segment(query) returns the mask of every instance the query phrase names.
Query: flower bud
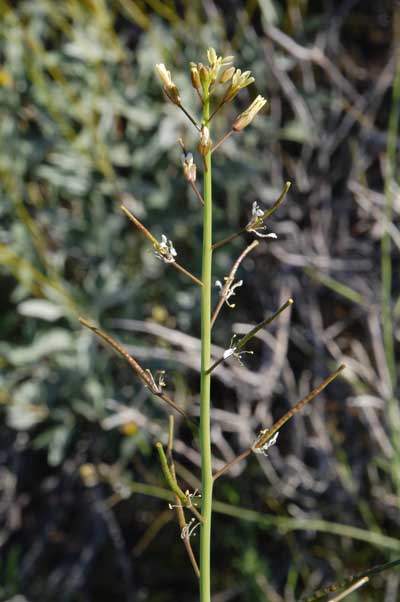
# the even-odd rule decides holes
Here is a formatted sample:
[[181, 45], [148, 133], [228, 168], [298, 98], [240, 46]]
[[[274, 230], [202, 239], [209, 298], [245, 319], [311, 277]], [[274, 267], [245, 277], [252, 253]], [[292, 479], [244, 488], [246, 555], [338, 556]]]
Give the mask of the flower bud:
[[156, 64], [156, 70], [162, 82], [164, 91], [173, 104], [180, 106], [181, 104], [181, 100], [177, 86], [174, 83], [171, 78], [171, 73], [166, 68], [164, 64]]
[[210, 137], [209, 130], [207, 126], [203, 125], [201, 129], [200, 136], [200, 140], [198, 145], [198, 149], [201, 155], [204, 156], [210, 151], [212, 144], [211, 138]]
[[216, 52], [214, 48], [210, 47], [207, 51], [207, 56], [210, 66], [213, 66], [217, 61], [217, 56]]
[[185, 179], [189, 182], [194, 183], [196, 180], [196, 165], [193, 160], [193, 156], [192, 153], [187, 153], [189, 154], [183, 155], [183, 171]]
[[209, 70], [201, 63], [200, 62], [198, 66], [199, 70], [199, 74], [201, 83], [203, 90], [207, 90], [209, 85]]
[[225, 83], [230, 80], [235, 72], [235, 67], [231, 66], [233, 67], [230, 67], [223, 72], [221, 76], [220, 81], [222, 84]]
[[236, 69], [233, 75], [231, 84], [224, 97], [223, 100], [224, 103], [229, 102], [233, 100], [240, 90], [246, 87], [255, 81], [254, 77], [251, 76], [251, 71], [246, 71], [242, 73], [240, 69]]
[[236, 131], [240, 131], [249, 125], [260, 110], [264, 107], [267, 102], [268, 101], [259, 94], [256, 98], [248, 108], [236, 118], [232, 126], [232, 130]]
[[199, 92], [200, 92], [201, 89], [201, 85], [199, 72], [197, 67], [192, 67], [191, 70], [191, 80], [193, 88]]

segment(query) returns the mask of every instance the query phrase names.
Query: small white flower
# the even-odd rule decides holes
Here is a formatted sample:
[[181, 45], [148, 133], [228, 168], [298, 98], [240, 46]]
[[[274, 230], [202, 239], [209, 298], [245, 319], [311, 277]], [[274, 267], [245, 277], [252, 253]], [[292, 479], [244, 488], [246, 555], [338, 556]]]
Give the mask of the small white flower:
[[162, 370], [156, 372], [156, 376], [158, 376], [158, 381], [157, 383], [150, 369], [146, 369], [146, 371], [149, 376], [151, 380], [151, 385], [149, 385], [149, 387], [152, 391], [154, 394], [158, 395], [162, 393], [162, 389], [166, 386], [165, 379], [165, 372], [166, 371]]
[[199, 526], [200, 522], [195, 523], [195, 519], [193, 518], [192, 518], [187, 525], [184, 526], [181, 532], [181, 539], [189, 539], [194, 532]]
[[234, 354], [235, 350], [234, 348], [230, 348], [226, 350], [225, 350], [223, 354], [223, 358], [226, 359], [227, 359]]
[[252, 351], [242, 350], [238, 350], [234, 343], [235, 339], [238, 336], [235, 334], [232, 338], [230, 343], [230, 347], [226, 350], [224, 351], [223, 356], [223, 360], [227, 359], [232, 356], [236, 358], [241, 366], [245, 366], [244, 365], [241, 359], [241, 356], [245, 354], [251, 354], [255, 353]]
[[163, 234], [161, 238], [161, 242], [155, 252], [156, 257], [160, 259], [166, 263], [171, 263], [175, 262], [175, 257], [178, 255], [173, 245], [172, 241], [167, 239], [167, 237]]
[[261, 430], [257, 438], [252, 447], [252, 451], [255, 453], [262, 454], [267, 456], [267, 450], [276, 443], [279, 435], [279, 430], [268, 440], [260, 447], [257, 447], [257, 443], [265, 436], [269, 429], [265, 429]]
[[220, 295], [225, 301], [229, 308], [235, 308], [235, 304], [229, 302], [230, 297], [236, 296], [235, 289], [243, 285], [243, 280], [239, 280], [235, 284], [232, 278], [225, 277], [225, 285], [219, 280], [215, 281], [216, 286], [220, 289]]
[[263, 216], [264, 212], [260, 207], [257, 202], [258, 201], [254, 201], [252, 205], [252, 217], [254, 218]]
[[162, 82], [164, 87], [168, 88], [174, 85], [172, 80], [170, 71], [166, 69], [165, 65], [162, 63], [160, 64], [156, 64], [156, 70]]
[[248, 232], [252, 232], [259, 237], [264, 238], [270, 238], [277, 239], [277, 235], [273, 232], [265, 234], [261, 233], [268, 228], [263, 224], [263, 219], [264, 212], [257, 203], [256, 200], [252, 205], [252, 215], [250, 220], [244, 229]]

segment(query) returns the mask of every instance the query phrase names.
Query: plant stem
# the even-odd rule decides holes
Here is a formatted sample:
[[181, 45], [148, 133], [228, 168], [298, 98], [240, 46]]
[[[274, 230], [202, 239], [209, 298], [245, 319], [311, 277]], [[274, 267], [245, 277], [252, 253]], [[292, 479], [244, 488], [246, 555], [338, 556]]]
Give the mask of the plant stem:
[[[204, 157], [205, 168], [204, 177], [203, 244], [202, 263], [201, 314], [201, 400], [200, 433], [202, 475], [202, 507], [201, 512], [205, 522], [201, 525], [200, 542], [200, 602], [211, 602], [210, 561], [211, 526], [213, 481], [211, 455], [210, 418], [210, 385], [211, 377], [207, 370], [210, 364], [211, 352], [211, 303], [212, 251], [212, 186], [211, 153], [210, 150]], [[204, 100], [204, 107], [203, 116], [205, 124], [209, 128], [210, 108], [210, 99], [208, 93]]]

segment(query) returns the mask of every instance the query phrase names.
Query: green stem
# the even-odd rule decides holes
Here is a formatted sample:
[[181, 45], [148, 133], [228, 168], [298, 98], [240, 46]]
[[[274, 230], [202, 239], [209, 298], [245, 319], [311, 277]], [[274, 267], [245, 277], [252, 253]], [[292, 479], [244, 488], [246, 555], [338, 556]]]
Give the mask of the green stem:
[[[201, 400], [200, 433], [202, 472], [202, 515], [205, 522], [201, 525], [200, 542], [200, 602], [211, 602], [210, 561], [212, 500], [213, 483], [211, 455], [210, 420], [210, 384], [211, 378], [207, 371], [210, 364], [211, 352], [211, 309], [212, 245], [212, 185], [211, 154], [210, 150], [204, 157], [205, 168], [204, 177], [203, 244], [202, 265], [201, 324]], [[210, 99], [208, 95], [204, 99], [204, 109], [203, 116], [205, 124], [209, 127], [210, 111]]]

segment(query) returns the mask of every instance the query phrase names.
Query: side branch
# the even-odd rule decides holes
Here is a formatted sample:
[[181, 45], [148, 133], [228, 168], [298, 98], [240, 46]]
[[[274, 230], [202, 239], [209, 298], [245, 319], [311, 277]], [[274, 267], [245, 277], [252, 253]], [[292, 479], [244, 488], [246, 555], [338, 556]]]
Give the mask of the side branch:
[[282, 427], [288, 421], [307, 404], [311, 401], [329, 385], [345, 368], [345, 364], [342, 364], [333, 374], [326, 378], [323, 382], [300, 401], [281, 418], [269, 429], [262, 433], [262, 436], [258, 438], [252, 448], [253, 451], [262, 450], [268, 442]]
[[223, 467], [212, 476], [214, 481], [228, 471], [235, 465], [247, 457], [252, 453], [262, 453], [266, 455], [266, 450], [272, 443], [273, 437], [275, 442], [277, 434], [284, 424], [287, 422], [308, 403], [311, 401], [321, 392], [344, 370], [345, 366], [343, 363], [334, 373], [327, 378], [317, 387], [285, 414], [269, 429], [262, 430], [253, 445]]
[[263, 328], [268, 325], [278, 317], [283, 311], [294, 303], [293, 299], [289, 298], [287, 302], [283, 305], [271, 316], [258, 324], [254, 327], [243, 337], [235, 344], [231, 343], [231, 348], [225, 351], [225, 353], [213, 364], [208, 368], [207, 373], [211, 373], [214, 369], [226, 359], [232, 356], [239, 358], [241, 353], [253, 353], [251, 352], [242, 351], [244, 346]]
[[[169, 434], [167, 452], [167, 456], [170, 473], [175, 483], [177, 483], [175, 467], [173, 456], [174, 425], [174, 415], [169, 415]], [[200, 572], [196, 558], [191, 545], [190, 538], [180, 536], [183, 542], [193, 569], [197, 578], [200, 578]], [[175, 493], [175, 505], [169, 507], [175, 509], [181, 533], [181, 535], [188, 526], [186, 522], [185, 515], [179, 498]]]
[[212, 153], [216, 151], [231, 135], [235, 133], [233, 129], [229, 131], [215, 144], [215, 145], [211, 150]]
[[275, 212], [284, 200], [290, 188], [291, 184], [290, 182], [286, 182], [282, 193], [272, 206], [261, 214], [253, 215], [249, 222], [243, 229], [224, 239], [213, 244], [213, 250], [215, 250], [234, 240], [245, 233], [253, 233], [264, 238], [266, 235], [261, 235], [260, 231], [265, 229], [264, 223], [267, 218]]
[[142, 223], [122, 204], [120, 207], [122, 211], [135, 226], [151, 243], [155, 249], [156, 255], [165, 262], [175, 267], [179, 271], [188, 277], [199, 286], [203, 286], [203, 282], [182, 266], [175, 260], [176, 252], [172, 245], [171, 241], [169, 241], [169, 247], [166, 241], [166, 236], [164, 241], [161, 244]]
[[118, 343], [109, 335], [86, 319], [79, 317], [79, 322], [85, 327], [92, 331], [123, 357], [143, 382], [148, 389], [156, 396], [160, 398], [168, 404], [172, 408], [188, 420], [191, 421], [187, 414], [172, 400], [163, 392], [162, 387], [164, 384], [161, 378], [159, 384], [156, 383], [150, 371], [143, 369], [137, 361]]
[[255, 240], [242, 252], [234, 264], [229, 274], [225, 279], [225, 283], [220, 293], [220, 298], [211, 318], [211, 326], [212, 328], [215, 322], [224, 303], [226, 302], [237, 271], [241, 263], [244, 259], [252, 250], [258, 246], [259, 242]]
[[160, 441], [155, 444], [159, 454], [161, 466], [166, 480], [172, 492], [177, 496], [184, 506], [194, 514], [198, 520], [202, 523], [204, 522], [204, 518], [193, 504], [189, 496], [182, 491], [171, 473], [163, 447]]

